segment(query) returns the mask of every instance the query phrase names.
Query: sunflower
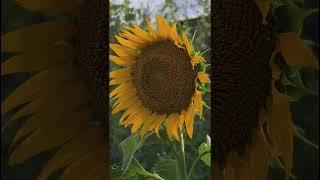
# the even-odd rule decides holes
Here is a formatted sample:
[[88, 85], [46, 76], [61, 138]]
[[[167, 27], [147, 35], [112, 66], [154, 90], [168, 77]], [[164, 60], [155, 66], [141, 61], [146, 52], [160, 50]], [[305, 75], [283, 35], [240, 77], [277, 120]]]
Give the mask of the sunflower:
[[255, 0], [218, 0], [213, 2], [214, 23], [213, 30], [213, 80], [213, 144], [213, 179], [239, 180], [243, 179], [262, 180], [267, 178], [269, 166], [274, 158], [283, 165], [285, 173], [285, 180], [291, 177], [293, 145], [293, 124], [289, 107], [288, 95], [279, 93], [276, 87], [282, 69], [274, 59], [281, 55], [288, 65], [294, 65], [301, 64], [313, 67], [317, 66], [317, 61], [312, 52], [295, 33], [279, 33], [273, 32], [272, 27], [266, 19], [273, 1]]
[[176, 22], [171, 27], [164, 18], [160, 16], [156, 16], [157, 30], [154, 30], [150, 21], [146, 18], [148, 32], [135, 25], [129, 26], [123, 28], [121, 34], [114, 36], [120, 44], [111, 44], [109, 45], [116, 55], [110, 55], [109, 59], [114, 63], [123, 67], [110, 72], [110, 86], [117, 85], [117, 87], [111, 92], [109, 97], [115, 100], [112, 110], [113, 114], [124, 111], [119, 121], [121, 125], [127, 126], [132, 125], [131, 129], [131, 133], [135, 133], [140, 129], [141, 136], [150, 131], [154, 131], [159, 138], [159, 129], [161, 124], [165, 123], [167, 130], [167, 134], [170, 140], [179, 140], [178, 132], [182, 130], [184, 123], [190, 139], [193, 135], [193, 128], [194, 118], [197, 113], [202, 118], [203, 104], [202, 96], [200, 90], [202, 86], [210, 82], [209, 76], [203, 71], [198, 71], [196, 67], [199, 63], [206, 62], [201, 53], [196, 53], [188, 39], [186, 33], [182, 31], [182, 38], [178, 35]]
[[44, 167], [38, 177], [39, 180], [45, 179], [58, 170], [65, 169], [59, 179], [107, 179], [106, 166], [107, 162], [106, 111], [108, 109], [107, 82], [108, 63], [105, 59], [107, 52], [107, 1], [101, 0], [89, 0], [84, 2], [69, 0], [16, 0], [18, 5], [30, 11], [43, 13], [62, 14], [77, 20], [65, 20], [71, 18], [59, 18], [21, 28], [3, 35], [1, 39], [1, 52], [12, 54], [10, 58], [1, 64], [1, 76], [17, 73], [28, 72], [32, 74], [30, 78], [24, 82], [1, 103], [1, 116], [18, 106], [23, 105], [6, 123], [2, 128], [2, 134], [11, 125], [24, 117], [28, 119], [17, 132], [11, 144], [13, 150], [9, 157], [9, 166], [20, 164], [42, 152], [58, 147], [57, 151]]

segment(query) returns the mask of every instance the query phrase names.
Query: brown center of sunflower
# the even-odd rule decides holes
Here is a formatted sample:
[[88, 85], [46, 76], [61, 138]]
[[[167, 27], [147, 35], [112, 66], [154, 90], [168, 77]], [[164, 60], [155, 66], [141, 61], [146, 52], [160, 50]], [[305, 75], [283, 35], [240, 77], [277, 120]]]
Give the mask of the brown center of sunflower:
[[191, 101], [191, 99], [195, 89], [195, 84], [196, 72], [194, 71], [190, 62], [190, 58], [186, 50], [178, 47], [170, 40], [163, 40], [148, 45], [141, 49], [141, 52], [136, 59], [136, 63], [133, 69], [133, 80], [136, 87], [138, 97], [142, 101], [143, 105], [152, 111], [162, 114], [178, 113], [187, 108]]
[[233, 151], [242, 154], [246, 147], [250, 143], [252, 136], [252, 132], [258, 125], [258, 116], [260, 111], [265, 107], [267, 98], [271, 92], [271, 69], [269, 66], [269, 60], [274, 47], [274, 40], [270, 28], [262, 24], [262, 18], [260, 13], [254, 2], [249, 2], [245, 0], [233, 0], [232, 3], [225, 1], [216, 2], [214, 12], [214, 19], [215, 25], [213, 29], [214, 36], [213, 40], [213, 76], [214, 78], [212, 99], [213, 109], [213, 136], [214, 158], [224, 161], [229, 152]]

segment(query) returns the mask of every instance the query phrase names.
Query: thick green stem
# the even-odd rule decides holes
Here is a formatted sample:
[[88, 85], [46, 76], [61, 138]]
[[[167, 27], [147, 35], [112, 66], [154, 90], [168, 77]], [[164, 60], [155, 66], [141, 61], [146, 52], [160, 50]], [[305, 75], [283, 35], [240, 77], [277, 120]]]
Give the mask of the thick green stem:
[[177, 155], [178, 173], [177, 171], [179, 180], [188, 180], [186, 166], [185, 156], [184, 145], [184, 141], [183, 134], [181, 131], [181, 139], [179, 143], [178, 142]]

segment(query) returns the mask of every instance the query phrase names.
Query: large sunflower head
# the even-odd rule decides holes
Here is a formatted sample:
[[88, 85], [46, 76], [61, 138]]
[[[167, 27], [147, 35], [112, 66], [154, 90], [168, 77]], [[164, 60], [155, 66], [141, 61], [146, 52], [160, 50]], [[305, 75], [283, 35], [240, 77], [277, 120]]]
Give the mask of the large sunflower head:
[[166, 124], [169, 139], [175, 139], [179, 140], [178, 127], [181, 131], [184, 123], [188, 134], [191, 139], [193, 134], [193, 121], [196, 114], [202, 117], [202, 98], [200, 90], [205, 83], [211, 83], [208, 75], [203, 71], [198, 71], [196, 67], [197, 63], [204, 63], [205, 60], [200, 53], [195, 53], [184, 31], [181, 39], [177, 32], [176, 23], [170, 26], [164, 18], [160, 16], [156, 16], [158, 30], [154, 30], [150, 21], [146, 18], [148, 31], [146, 31], [135, 25], [123, 28], [121, 34], [114, 36], [120, 44], [110, 44], [110, 48], [116, 53], [116, 56], [111, 55], [110, 60], [115, 63], [122, 66], [123, 68], [110, 72], [110, 85], [118, 85], [110, 94], [110, 97], [115, 99], [112, 114], [125, 110], [120, 120], [120, 124], [126, 127], [132, 124], [131, 132], [133, 133], [139, 130], [142, 136], [147, 132], [154, 130], [159, 137], [159, 128], [162, 123]]

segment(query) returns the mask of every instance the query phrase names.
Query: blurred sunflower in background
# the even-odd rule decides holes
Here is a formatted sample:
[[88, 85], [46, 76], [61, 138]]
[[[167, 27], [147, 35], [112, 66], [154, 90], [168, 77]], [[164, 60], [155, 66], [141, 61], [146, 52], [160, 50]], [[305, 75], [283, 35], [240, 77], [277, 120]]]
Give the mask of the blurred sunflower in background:
[[[215, 0], [213, 4], [213, 64], [213, 125], [213, 179], [225, 179], [236, 180], [246, 179], [258, 180], [267, 179], [269, 167], [275, 162], [283, 168], [285, 179], [294, 178], [292, 174], [293, 139], [295, 130], [289, 107], [289, 95], [284, 91], [279, 92], [278, 86], [285, 73], [284, 65], [302, 65], [312, 67], [318, 67], [317, 59], [312, 52], [299, 37], [298, 32], [283, 32], [275, 31], [269, 20], [271, 11], [275, 9], [275, 5], [281, 6], [292, 5], [292, 1], [284, 1], [278, 5], [279, 1], [265, 0]], [[292, 19], [286, 19], [286, 22], [292, 22]], [[290, 8], [282, 7], [290, 10]]]
[[179, 133], [185, 124], [187, 133], [190, 139], [193, 135], [193, 130], [194, 118], [197, 113], [202, 118], [203, 105], [201, 89], [210, 82], [209, 76], [202, 70], [196, 67], [200, 64], [205, 65], [205, 60], [200, 52], [195, 52], [184, 31], [182, 37], [178, 36], [176, 22], [171, 27], [164, 18], [160, 16], [156, 16], [157, 30], [154, 30], [150, 21], [146, 18], [148, 32], [135, 25], [123, 28], [121, 34], [114, 36], [120, 44], [110, 44], [110, 47], [116, 55], [110, 55], [109, 59], [113, 62], [123, 67], [110, 73], [110, 86], [118, 85], [109, 95], [114, 101], [112, 113], [114, 114], [124, 110], [119, 122], [126, 127], [132, 124], [131, 133], [136, 133], [139, 129], [142, 137], [148, 132], [154, 130], [157, 136], [160, 137], [159, 132], [160, 125], [164, 123], [166, 126], [168, 136], [171, 141], [174, 138], [179, 141]]
[[59, 18], [21, 28], [3, 35], [1, 39], [1, 52], [13, 55], [1, 65], [1, 76], [29, 71], [33, 75], [22, 84], [1, 103], [1, 116], [19, 106], [24, 104], [6, 123], [2, 128], [2, 133], [15, 122], [27, 116], [27, 120], [17, 132], [11, 144], [12, 151], [8, 162], [10, 166], [20, 164], [40, 153], [55, 148], [60, 147], [43, 168], [37, 179], [45, 179], [58, 170], [65, 169], [59, 179], [107, 179], [107, 133], [107, 113], [108, 108], [107, 81], [108, 64], [107, 59], [107, 22], [108, 2], [104, 0], [90, 0], [81, 2], [74, 0], [16, 0], [18, 5], [30, 11], [44, 13], [64, 15], [69, 18]]

